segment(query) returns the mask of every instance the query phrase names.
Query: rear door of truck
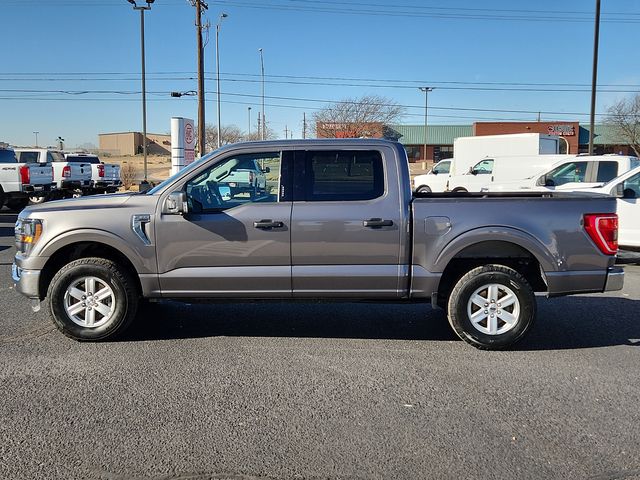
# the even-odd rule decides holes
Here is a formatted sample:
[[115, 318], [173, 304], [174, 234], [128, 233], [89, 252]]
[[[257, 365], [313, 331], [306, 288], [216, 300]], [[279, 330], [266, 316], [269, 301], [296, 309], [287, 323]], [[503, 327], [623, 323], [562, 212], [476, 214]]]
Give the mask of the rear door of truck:
[[337, 149], [314, 147], [304, 151], [297, 151], [294, 163], [294, 198], [291, 227], [292, 284], [294, 297], [397, 298], [404, 293], [401, 279], [406, 278], [406, 266], [402, 264], [404, 243], [408, 235], [405, 220], [404, 200], [401, 191], [395, 150], [388, 147], [363, 148], [355, 149]]

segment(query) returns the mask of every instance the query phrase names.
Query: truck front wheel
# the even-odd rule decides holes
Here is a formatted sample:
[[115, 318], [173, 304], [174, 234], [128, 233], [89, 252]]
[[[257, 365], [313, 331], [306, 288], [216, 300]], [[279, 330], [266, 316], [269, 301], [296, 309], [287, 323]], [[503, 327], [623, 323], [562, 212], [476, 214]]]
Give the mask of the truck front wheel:
[[129, 326], [135, 316], [138, 303], [138, 296], [134, 281], [130, 274], [116, 263], [110, 260], [101, 258], [83, 258], [71, 262], [60, 269], [52, 279], [48, 291], [49, 308], [56, 327], [67, 336], [73, 339], [83, 341], [98, 341], [112, 338], [121, 333]]
[[453, 288], [447, 306], [449, 323], [455, 332], [461, 339], [478, 348], [489, 350], [504, 349], [519, 341], [531, 327], [536, 315], [536, 304], [534, 292], [525, 278], [516, 271], [506, 266], [492, 264], [475, 268], [463, 276]]

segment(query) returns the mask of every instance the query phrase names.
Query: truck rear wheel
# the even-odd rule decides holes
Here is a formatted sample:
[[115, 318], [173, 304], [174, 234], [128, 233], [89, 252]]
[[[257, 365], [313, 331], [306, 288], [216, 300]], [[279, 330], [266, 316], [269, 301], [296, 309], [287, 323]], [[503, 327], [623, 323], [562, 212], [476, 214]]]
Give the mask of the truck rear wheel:
[[130, 274], [113, 261], [101, 258], [84, 258], [71, 262], [60, 269], [51, 282], [47, 293], [50, 311], [55, 325], [62, 333], [73, 339], [83, 341], [98, 341], [113, 338], [125, 331], [135, 317], [138, 303], [138, 296], [134, 281]]
[[447, 306], [449, 323], [457, 335], [466, 342], [480, 349], [493, 350], [507, 348], [519, 341], [532, 326], [536, 315], [536, 304], [534, 292], [525, 278], [516, 271], [506, 266], [491, 264], [475, 268], [467, 273], [457, 282], [452, 291]]
[[419, 193], [431, 193], [432, 191], [430, 187], [428, 186], [423, 186], [425, 185], [421, 186], [417, 189], [418, 194]]

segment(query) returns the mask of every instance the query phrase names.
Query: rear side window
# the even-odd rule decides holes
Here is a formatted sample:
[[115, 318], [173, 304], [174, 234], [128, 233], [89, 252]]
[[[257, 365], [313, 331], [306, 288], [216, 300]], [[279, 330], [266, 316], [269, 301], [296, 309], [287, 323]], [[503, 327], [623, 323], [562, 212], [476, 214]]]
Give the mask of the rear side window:
[[306, 175], [305, 201], [353, 201], [370, 200], [382, 196], [384, 192], [384, 174], [381, 154], [377, 151], [309, 151], [306, 155], [305, 167]]
[[611, 161], [600, 161], [598, 165], [597, 178], [597, 182], [607, 182], [618, 176], [618, 163]]
[[39, 159], [39, 153], [37, 152], [18, 152], [17, 155], [20, 163], [37, 163]]
[[0, 149], [0, 163], [17, 163], [16, 155], [15, 155], [14, 151], [10, 150]]

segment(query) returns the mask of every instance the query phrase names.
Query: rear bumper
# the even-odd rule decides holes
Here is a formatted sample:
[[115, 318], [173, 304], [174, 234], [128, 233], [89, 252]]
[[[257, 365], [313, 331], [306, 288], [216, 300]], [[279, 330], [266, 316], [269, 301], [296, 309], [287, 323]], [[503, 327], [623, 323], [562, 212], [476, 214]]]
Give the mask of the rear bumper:
[[61, 184], [61, 188], [64, 189], [75, 189], [86, 188], [91, 186], [91, 181], [87, 181], [67, 180], [62, 180]]
[[545, 273], [548, 289], [548, 296], [553, 297], [573, 294], [592, 293], [598, 293], [621, 290], [624, 283], [624, 272], [622, 268], [618, 267], [608, 267], [606, 271], [599, 270], [593, 271], [581, 271], [547, 272]]
[[32, 185], [30, 184], [26, 185], [22, 185], [22, 192], [29, 194], [48, 193], [57, 189], [55, 182], [50, 184], [40, 185]]
[[623, 268], [619, 267], [609, 267], [607, 274], [607, 279], [605, 285], [604, 291], [618, 291], [623, 289], [624, 283], [624, 272]]
[[35, 299], [39, 298], [39, 292], [40, 270], [25, 270], [20, 268], [13, 262], [12, 269], [12, 277], [16, 291], [29, 298]]
[[102, 189], [114, 188], [115, 189], [119, 188], [122, 184], [122, 182], [120, 181], [92, 181], [92, 186], [93, 188]]

